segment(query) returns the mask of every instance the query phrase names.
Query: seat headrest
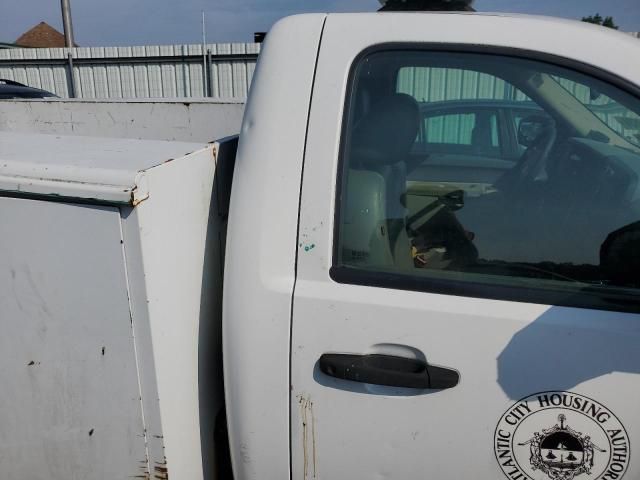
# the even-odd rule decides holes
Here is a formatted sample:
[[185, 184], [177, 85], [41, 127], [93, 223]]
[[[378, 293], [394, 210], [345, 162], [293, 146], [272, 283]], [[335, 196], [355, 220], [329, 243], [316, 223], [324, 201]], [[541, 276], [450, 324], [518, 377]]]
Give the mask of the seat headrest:
[[367, 166], [393, 164], [403, 160], [410, 150], [415, 140], [419, 129], [420, 115], [418, 103], [414, 98], [407, 94], [395, 93], [381, 98], [373, 104], [370, 110], [355, 124], [351, 141], [351, 164]]

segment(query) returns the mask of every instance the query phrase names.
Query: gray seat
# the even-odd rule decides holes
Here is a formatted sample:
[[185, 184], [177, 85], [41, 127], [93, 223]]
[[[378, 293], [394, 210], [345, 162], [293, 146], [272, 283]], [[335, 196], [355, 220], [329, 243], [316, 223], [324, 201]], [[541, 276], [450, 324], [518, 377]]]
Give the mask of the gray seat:
[[411, 96], [403, 94], [394, 94], [380, 98], [354, 126], [348, 158], [349, 165], [343, 222], [342, 241], [344, 260], [350, 263], [380, 267], [413, 268], [411, 245], [406, 229], [406, 209], [404, 203], [406, 188], [406, 171], [405, 162], [418, 132], [420, 118], [418, 104]]

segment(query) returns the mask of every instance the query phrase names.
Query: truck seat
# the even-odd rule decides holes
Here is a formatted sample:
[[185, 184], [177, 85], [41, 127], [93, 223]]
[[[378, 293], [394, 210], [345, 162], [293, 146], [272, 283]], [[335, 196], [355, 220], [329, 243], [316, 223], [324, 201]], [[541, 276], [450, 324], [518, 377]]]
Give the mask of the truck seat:
[[366, 239], [370, 240], [368, 265], [376, 266], [392, 266], [396, 269], [413, 268], [411, 245], [406, 228], [406, 208], [404, 202], [406, 191], [406, 160], [418, 132], [420, 118], [418, 104], [410, 95], [396, 93], [379, 99], [363, 117], [354, 125], [349, 158], [346, 201], [343, 247], [353, 250], [348, 244], [358, 248], [364, 247], [358, 243]]

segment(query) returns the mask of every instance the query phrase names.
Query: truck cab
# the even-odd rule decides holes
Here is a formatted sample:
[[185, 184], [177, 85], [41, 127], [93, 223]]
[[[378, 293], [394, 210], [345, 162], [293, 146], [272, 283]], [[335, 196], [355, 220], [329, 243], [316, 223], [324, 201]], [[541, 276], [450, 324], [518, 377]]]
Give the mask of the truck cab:
[[[564, 20], [497, 14], [435, 13], [303, 15], [280, 21], [267, 36], [245, 112], [233, 180], [225, 261], [223, 328], [225, 397], [235, 479], [440, 478], [513, 479], [636, 478], [640, 473], [632, 448], [640, 435], [640, 319], [638, 312], [640, 217], [640, 65], [627, 60], [640, 50], [637, 39], [602, 28]], [[481, 111], [447, 110], [445, 104], [466, 102], [492, 106]], [[438, 102], [444, 109], [440, 116], [429, 107]]]

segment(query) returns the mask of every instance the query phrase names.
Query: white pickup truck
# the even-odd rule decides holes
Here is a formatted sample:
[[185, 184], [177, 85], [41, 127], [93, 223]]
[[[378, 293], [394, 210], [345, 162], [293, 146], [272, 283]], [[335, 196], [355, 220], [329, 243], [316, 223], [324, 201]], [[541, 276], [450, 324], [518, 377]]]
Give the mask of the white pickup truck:
[[0, 478], [9, 480], [76, 479], [385, 479], [637, 480], [640, 474], [640, 381], [640, 61], [640, 42], [630, 36], [579, 22], [499, 14], [381, 13], [295, 16], [279, 22], [268, 35], [253, 82], [240, 136], [210, 145], [0, 133], [0, 325]]

